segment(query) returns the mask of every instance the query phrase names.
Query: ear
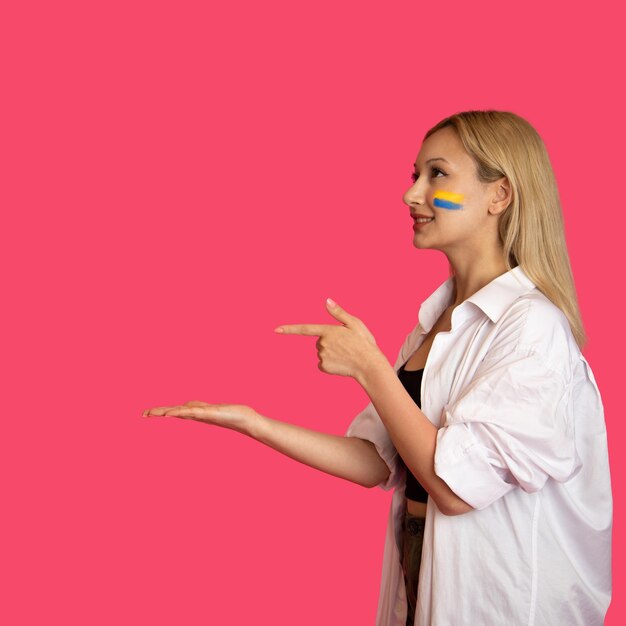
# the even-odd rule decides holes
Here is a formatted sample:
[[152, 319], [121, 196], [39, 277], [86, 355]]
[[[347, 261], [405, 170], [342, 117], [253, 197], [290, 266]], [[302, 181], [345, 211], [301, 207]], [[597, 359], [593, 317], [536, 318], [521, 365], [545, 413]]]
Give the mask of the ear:
[[492, 200], [490, 204], [489, 211], [491, 214], [496, 215], [500, 214], [506, 210], [512, 201], [512, 193], [510, 184], [507, 177], [503, 177], [492, 183], [494, 192]]

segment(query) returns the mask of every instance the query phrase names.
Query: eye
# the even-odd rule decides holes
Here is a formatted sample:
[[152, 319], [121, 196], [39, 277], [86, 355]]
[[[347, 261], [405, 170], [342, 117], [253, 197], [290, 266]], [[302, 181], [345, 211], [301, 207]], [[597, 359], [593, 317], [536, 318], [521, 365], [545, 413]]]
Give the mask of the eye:
[[[430, 171], [434, 173], [437, 172], [439, 173], [446, 177], [446, 173], [442, 170], [436, 167], [432, 166]], [[411, 178], [414, 183], [417, 181], [419, 175], [414, 172], [412, 173], [411, 174]]]

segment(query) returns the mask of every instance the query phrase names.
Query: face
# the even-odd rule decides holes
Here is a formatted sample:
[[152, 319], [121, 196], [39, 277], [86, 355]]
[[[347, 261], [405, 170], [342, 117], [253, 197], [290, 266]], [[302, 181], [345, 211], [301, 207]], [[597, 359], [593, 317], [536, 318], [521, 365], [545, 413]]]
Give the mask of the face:
[[412, 178], [414, 182], [404, 195], [403, 200], [408, 205], [413, 218], [420, 216], [433, 219], [425, 224], [418, 224], [414, 232], [414, 246], [421, 248], [432, 248], [449, 251], [468, 245], [475, 245], [478, 250], [486, 239], [492, 240], [497, 230], [497, 217], [508, 204], [508, 184], [505, 178], [487, 185], [478, 180], [475, 163], [465, 151], [460, 140], [452, 128], [446, 127], [436, 132], [425, 140], [416, 161]]

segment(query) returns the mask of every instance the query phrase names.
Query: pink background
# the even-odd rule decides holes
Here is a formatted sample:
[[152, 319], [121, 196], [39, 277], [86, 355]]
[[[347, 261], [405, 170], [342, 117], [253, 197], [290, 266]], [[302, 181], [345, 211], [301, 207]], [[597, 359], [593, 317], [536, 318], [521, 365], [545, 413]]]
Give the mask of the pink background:
[[[384, 538], [391, 493], [367, 489], [318, 472], [233, 431], [173, 418], [142, 419], [142, 409], [194, 400], [248, 404], [270, 417], [341, 435], [369, 399], [354, 380], [320, 372], [313, 337], [278, 336], [272, 329], [281, 323], [336, 323], [323, 306], [328, 295], [365, 322], [391, 361], [414, 324], [421, 301], [447, 277], [447, 262], [440, 252], [415, 250], [408, 210], [401, 200], [425, 130], [450, 113], [473, 108], [509, 109], [531, 121], [546, 142], [559, 183], [570, 253], [589, 344], [584, 350], [602, 392], [608, 428], [615, 504], [614, 555], [624, 554], [622, 333], [616, 330], [622, 281], [613, 260], [623, 247], [623, 99], [618, 89], [624, 38], [616, 2], [595, 2], [581, 9], [569, 3], [427, 3], [263, 2], [86, 2], [4, 3], [0, 13], [1, 84], [4, 111], [0, 123], [3, 311], [2, 554], [2, 624], [140, 624], [373, 624], [377, 605]], [[614, 598], [606, 624], [624, 624], [624, 564], [614, 556]]]

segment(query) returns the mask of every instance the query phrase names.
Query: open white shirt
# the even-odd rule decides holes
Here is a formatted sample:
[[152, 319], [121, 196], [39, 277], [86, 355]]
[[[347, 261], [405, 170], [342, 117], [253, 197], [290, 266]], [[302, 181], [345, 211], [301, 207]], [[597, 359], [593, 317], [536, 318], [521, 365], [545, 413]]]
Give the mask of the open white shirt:
[[[578, 348], [565, 315], [534, 285], [519, 265], [491, 281], [453, 310], [450, 331], [437, 333], [429, 353], [422, 378], [421, 410], [438, 429], [434, 463], [435, 472], [456, 494], [475, 509], [454, 517], [441, 513], [432, 497], [428, 497], [415, 626], [601, 626], [611, 598], [611, 554], [612, 498], [603, 404], [591, 368]], [[406, 626], [407, 604], [401, 561], [402, 522], [405, 512], [406, 469], [371, 401], [353, 420], [345, 435], [371, 440], [392, 473], [378, 486], [386, 490], [394, 489], [387, 528], [376, 626]], [[421, 304], [417, 326], [406, 337], [394, 366], [395, 371], [411, 357], [443, 311], [453, 303], [454, 277], [450, 277]]]

